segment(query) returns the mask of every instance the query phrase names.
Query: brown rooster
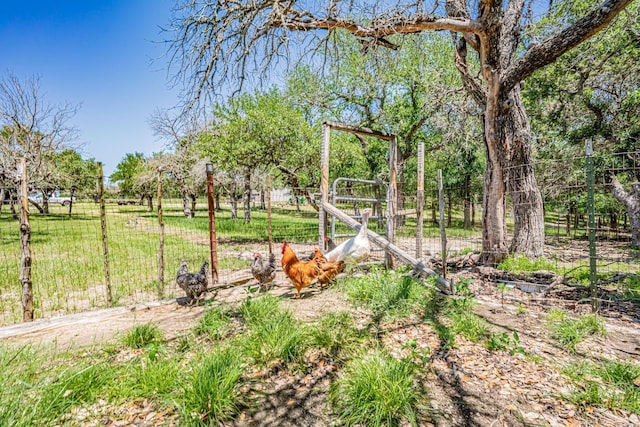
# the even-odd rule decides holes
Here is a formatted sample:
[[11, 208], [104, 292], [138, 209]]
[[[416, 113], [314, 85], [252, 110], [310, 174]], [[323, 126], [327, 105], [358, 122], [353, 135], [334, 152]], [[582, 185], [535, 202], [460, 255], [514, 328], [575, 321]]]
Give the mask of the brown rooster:
[[286, 241], [282, 246], [282, 261], [281, 261], [284, 272], [291, 281], [297, 292], [296, 298], [300, 298], [300, 293], [302, 289], [311, 285], [321, 272], [321, 270], [315, 257], [309, 261], [300, 261], [295, 253]]
[[318, 264], [320, 272], [317, 278], [319, 284], [321, 288], [323, 288], [335, 279], [337, 275], [343, 271], [345, 267], [345, 262], [341, 261], [329, 262], [318, 248], [314, 248], [314, 258]]

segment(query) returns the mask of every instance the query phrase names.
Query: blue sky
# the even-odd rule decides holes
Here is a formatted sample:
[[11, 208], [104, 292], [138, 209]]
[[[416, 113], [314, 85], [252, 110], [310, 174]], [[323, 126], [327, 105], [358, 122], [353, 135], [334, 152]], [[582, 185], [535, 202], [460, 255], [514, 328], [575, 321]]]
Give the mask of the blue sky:
[[77, 128], [83, 157], [91, 157], [103, 162], [106, 177], [110, 174], [125, 154], [137, 151], [149, 154], [163, 149], [163, 143], [155, 137], [148, 124], [148, 119], [157, 108], [170, 108], [178, 103], [177, 90], [170, 89], [163, 59], [152, 64], [151, 59], [163, 55], [166, 47], [158, 42], [161, 38], [159, 26], [167, 26], [173, 0], [0, 0], [0, 75], [4, 78], [9, 71], [22, 80], [35, 75], [40, 78], [41, 92], [49, 104], [69, 103], [82, 105], [69, 124]]

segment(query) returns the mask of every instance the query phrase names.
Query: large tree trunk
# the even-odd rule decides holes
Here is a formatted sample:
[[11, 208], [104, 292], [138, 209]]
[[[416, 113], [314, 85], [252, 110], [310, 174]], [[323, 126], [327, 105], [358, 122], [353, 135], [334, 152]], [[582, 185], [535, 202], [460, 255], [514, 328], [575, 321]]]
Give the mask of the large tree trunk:
[[508, 190], [512, 200], [514, 213], [514, 235], [509, 249], [510, 253], [519, 253], [531, 258], [543, 256], [544, 240], [544, 212], [541, 194], [538, 188], [533, 168], [533, 162], [531, 150], [531, 128], [523, 104], [519, 88], [512, 91], [506, 104], [505, 118], [502, 122], [502, 145], [508, 149], [507, 159], [509, 159], [508, 169], [505, 175]]
[[[485, 117], [485, 141], [487, 149], [487, 169], [485, 175], [485, 192], [483, 200], [483, 261], [491, 265], [496, 265], [510, 253], [521, 253], [529, 257], [537, 257], [543, 255], [544, 235], [544, 220], [542, 200], [535, 178], [531, 150], [530, 126], [522, 102], [519, 89], [514, 89], [506, 99], [499, 101], [497, 97], [489, 99], [487, 113]], [[506, 195], [507, 189], [511, 197], [514, 211], [514, 236], [508, 252], [506, 241]]]
[[182, 194], [183, 210], [185, 218], [193, 218], [193, 217], [190, 204], [188, 195], [186, 191], [183, 191]]
[[617, 200], [625, 206], [629, 218], [629, 222], [631, 229], [633, 245], [640, 247], [640, 183], [637, 182], [632, 184], [632, 193], [627, 192], [615, 176], [612, 176], [612, 194]]

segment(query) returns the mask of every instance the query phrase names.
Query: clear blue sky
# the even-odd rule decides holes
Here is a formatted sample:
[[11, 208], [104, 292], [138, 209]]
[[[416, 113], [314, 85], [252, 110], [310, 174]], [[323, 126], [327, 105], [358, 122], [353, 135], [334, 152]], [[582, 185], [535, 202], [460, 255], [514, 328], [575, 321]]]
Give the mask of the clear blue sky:
[[167, 26], [173, 0], [0, 0], [0, 75], [4, 78], [9, 71], [22, 80], [35, 75], [40, 77], [41, 90], [49, 104], [69, 103], [82, 105], [69, 124], [78, 128], [83, 158], [92, 157], [102, 162], [107, 177], [126, 153], [138, 151], [147, 154], [162, 150], [164, 144], [156, 139], [148, 124], [148, 119], [157, 108], [169, 108], [178, 104], [177, 91], [169, 88], [164, 59], [151, 64], [151, 59], [162, 55], [167, 47], [156, 42], [161, 39], [160, 26]]

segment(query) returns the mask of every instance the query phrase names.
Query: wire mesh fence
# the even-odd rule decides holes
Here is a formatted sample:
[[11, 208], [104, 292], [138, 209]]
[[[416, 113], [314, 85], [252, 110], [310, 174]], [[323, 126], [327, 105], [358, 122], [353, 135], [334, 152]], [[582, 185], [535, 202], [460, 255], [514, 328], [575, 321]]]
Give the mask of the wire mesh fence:
[[[175, 275], [180, 261], [184, 259], [192, 272], [211, 259], [208, 204], [204, 188], [196, 197], [194, 218], [185, 217], [183, 199], [162, 198], [164, 276], [160, 270], [159, 250], [161, 235], [156, 204], [112, 197], [105, 198], [106, 232], [103, 237], [99, 199], [93, 195], [76, 194], [72, 205], [62, 204], [71, 191], [62, 189], [58, 203], [50, 202], [44, 214], [42, 200], [30, 205], [33, 299], [36, 319], [118, 305], [126, 305], [185, 296], [176, 284]], [[541, 161], [534, 166], [543, 202], [545, 234], [544, 259], [537, 261], [539, 269], [552, 269], [578, 285], [589, 285], [589, 260], [587, 196], [584, 157]], [[616, 285], [623, 296], [633, 299], [640, 291], [638, 248], [633, 244], [632, 221], [626, 208], [612, 194], [612, 177], [616, 176], [631, 197], [640, 198], [629, 184], [639, 175], [637, 152], [617, 155], [595, 155], [595, 233], [597, 244], [597, 277], [601, 286]], [[237, 219], [233, 218], [232, 200], [220, 197], [215, 214], [219, 283], [239, 283], [251, 277], [249, 269], [255, 252], [266, 254], [269, 250], [268, 214], [264, 195], [256, 194], [251, 201], [250, 222], [245, 222], [241, 202]], [[468, 191], [483, 181], [478, 175], [473, 186], [445, 186], [444, 222], [447, 238], [447, 257], [482, 251], [482, 194]], [[306, 199], [296, 197], [292, 191], [274, 190], [271, 200], [272, 250], [279, 256], [280, 242], [289, 241], [296, 252], [308, 255], [318, 243], [318, 213]], [[11, 208], [11, 201], [6, 199], [0, 211], [0, 326], [22, 321], [20, 273], [20, 225]], [[345, 197], [336, 201], [339, 208], [357, 218], [366, 207], [373, 211], [370, 229], [384, 235], [386, 203], [383, 186], [342, 182], [334, 192]], [[427, 174], [426, 182], [422, 244], [425, 262], [437, 260], [442, 254], [438, 206], [438, 188], [435, 174]], [[410, 213], [398, 220], [396, 244], [413, 255], [416, 250], [416, 196], [405, 190], [399, 208]], [[332, 231], [336, 244], [346, 239], [354, 232], [338, 222]], [[513, 234], [513, 203], [507, 198], [507, 241]], [[373, 259], [382, 259], [382, 251], [373, 253]]]

